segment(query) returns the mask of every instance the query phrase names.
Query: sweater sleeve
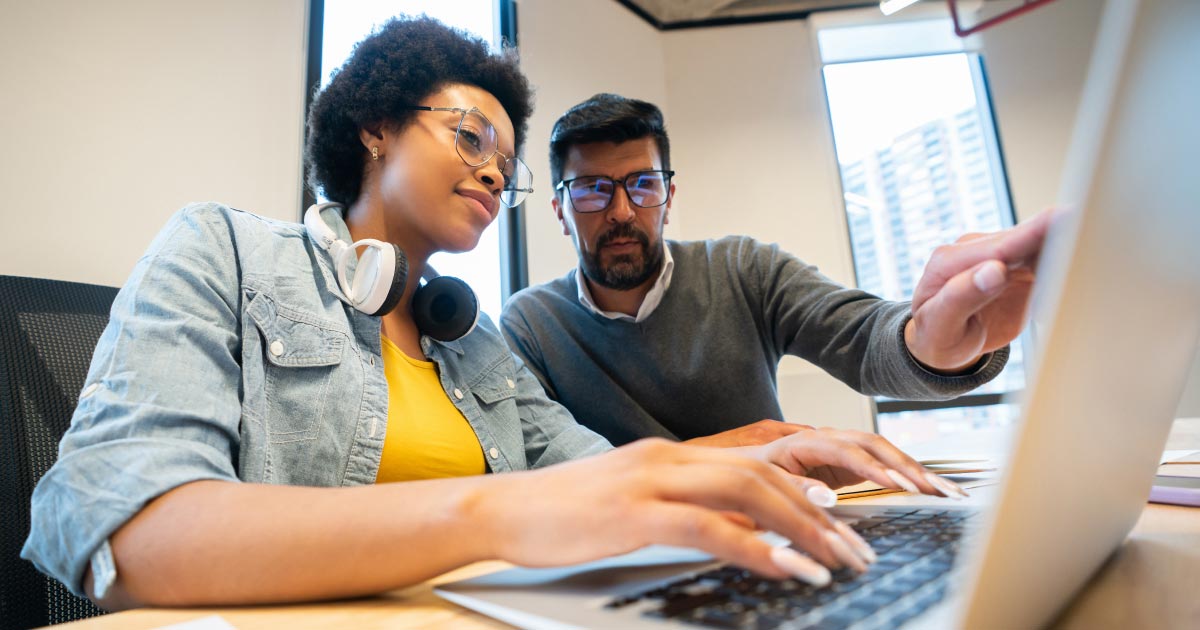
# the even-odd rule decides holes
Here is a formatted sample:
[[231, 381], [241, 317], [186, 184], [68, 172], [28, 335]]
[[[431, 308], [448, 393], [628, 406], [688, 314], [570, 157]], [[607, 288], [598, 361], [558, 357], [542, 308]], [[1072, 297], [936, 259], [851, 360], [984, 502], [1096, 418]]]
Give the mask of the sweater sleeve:
[[765, 245], [746, 238], [738, 254], [739, 262], [747, 269], [761, 308], [761, 327], [776, 356], [791, 354], [810, 361], [861, 393], [906, 400], [941, 400], [959, 396], [988, 382], [1000, 373], [1007, 361], [1008, 347], [993, 353], [984, 364], [969, 374], [952, 376], [939, 375], [925, 369], [913, 359], [904, 340], [904, 328], [911, 316], [911, 303], [884, 300], [867, 292], [840, 285], [775, 245]]
[[538, 342], [521, 310], [521, 303], [536, 301], [527, 295], [517, 294], [511, 298], [502, 313], [500, 325], [501, 333], [515, 359], [517, 376], [518, 402], [527, 457], [531, 468], [538, 468], [611, 450], [612, 446], [605, 438], [577, 422], [569, 410], [556, 401], [553, 390], [546, 376], [545, 364]]
[[520, 292], [511, 297], [502, 312], [500, 319], [500, 330], [510, 350], [536, 378], [551, 400], [558, 400], [555, 390], [547, 375], [544, 358], [537, 337], [533, 332], [524, 311], [525, 303], [535, 300], [524, 292]]

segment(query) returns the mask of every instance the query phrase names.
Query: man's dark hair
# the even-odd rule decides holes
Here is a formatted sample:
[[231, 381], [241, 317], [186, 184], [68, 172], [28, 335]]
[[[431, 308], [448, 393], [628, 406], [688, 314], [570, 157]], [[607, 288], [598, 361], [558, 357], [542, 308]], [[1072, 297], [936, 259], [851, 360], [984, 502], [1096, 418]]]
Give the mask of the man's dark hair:
[[652, 103], [608, 93], [595, 95], [565, 112], [555, 123], [551, 133], [550, 158], [551, 186], [556, 186], [561, 180], [567, 153], [573, 145], [597, 142], [612, 142], [619, 143], [654, 136], [664, 171], [670, 169], [669, 141], [661, 110]]
[[523, 145], [532, 108], [532, 90], [519, 68], [515, 52], [510, 49], [494, 55], [483, 40], [424, 16], [417, 18], [393, 18], [356, 45], [348, 61], [336, 71], [326, 88], [316, 95], [307, 122], [306, 164], [309, 170], [309, 184], [315, 194], [319, 188], [328, 199], [349, 205], [360, 195], [365, 162], [370, 158], [359, 137], [360, 129], [401, 129], [413, 120], [417, 111], [405, 109], [450, 84], [470, 84], [491, 93], [500, 102], [514, 125], [516, 150]]

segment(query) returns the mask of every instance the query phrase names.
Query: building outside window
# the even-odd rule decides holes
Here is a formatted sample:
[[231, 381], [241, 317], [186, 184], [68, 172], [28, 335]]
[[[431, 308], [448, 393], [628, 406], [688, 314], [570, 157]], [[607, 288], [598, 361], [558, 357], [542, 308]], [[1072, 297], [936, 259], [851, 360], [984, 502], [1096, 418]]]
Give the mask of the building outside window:
[[[996, 231], [1014, 224], [1014, 214], [988, 95], [983, 60], [954, 35], [948, 18], [839, 24], [835, 19], [816, 29], [858, 287], [891, 300], [909, 300], [933, 249], [970, 232]], [[948, 433], [1009, 425], [1019, 413], [1004, 397], [1024, 387], [1024, 349], [1022, 340], [1014, 342], [1009, 362], [1002, 374], [982, 389], [953, 401], [935, 403], [876, 399], [877, 431], [902, 446]]]

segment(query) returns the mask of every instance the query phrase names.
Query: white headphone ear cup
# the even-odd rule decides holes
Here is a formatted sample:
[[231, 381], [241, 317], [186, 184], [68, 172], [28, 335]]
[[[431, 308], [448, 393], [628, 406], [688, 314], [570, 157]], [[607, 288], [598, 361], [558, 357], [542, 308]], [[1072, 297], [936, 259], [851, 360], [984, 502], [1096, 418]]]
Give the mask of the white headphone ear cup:
[[[373, 239], [363, 239], [346, 248], [338, 258], [336, 263], [339, 286], [348, 301], [358, 310], [371, 315], [381, 315], [393, 309], [402, 297], [407, 279], [407, 259], [402, 250], [396, 245]], [[367, 249], [356, 262], [353, 280], [346, 277], [351, 257], [361, 246]]]
[[349, 296], [354, 304], [361, 305], [369, 301], [379, 280], [379, 260], [378, 249], [369, 246], [359, 259], [355, 269]]
[[407, 260], [402, 250], [396, 245], [373, 239], [365, 239], [355, 243], [355, 247], [364, 246], [368, 248], [359, 263], [364, 274], [361, 287], [357, 278], [355, 284], [355, 291], [362, 295], [363, 299], [356, 304], [358, 309], [371, 315], [382, 315], [393, 309], [402, 297], [407, 278]]
[[[363, 239], [350, 245], [338, 239], [337, 235], [321, 216], [322, 211], [333, 207], [342, 208], [341, 204], [331, 202], [311, 205], [304, 214], [303, 222], [310, 239], [321, 248], [329, 252], [333, 259], [338, 286], [345, 298], [355, 308], [370, 315], [381, 315], [391, 311], [399, 302], [403, 295], [407, 280], [408, 265], [406, 256], [399, 246], [374, 239]], [[347, 277], [351, 259], [359, 247], [366, 248], [361, 258], [356, 261], [353, 280]]]
[[[401, 248], [394, 244], [390, 244], [389, 250], [394, 256], [395, 261], [391, 272], [388, 292], [380, 307], [374, 314], [381, 315], [392, 311], [398, 304], [404, 293], [407, 280], [408, 269], [406, 256]], [[384, 250], [380, 250], [380, 256], [384, 256]]]

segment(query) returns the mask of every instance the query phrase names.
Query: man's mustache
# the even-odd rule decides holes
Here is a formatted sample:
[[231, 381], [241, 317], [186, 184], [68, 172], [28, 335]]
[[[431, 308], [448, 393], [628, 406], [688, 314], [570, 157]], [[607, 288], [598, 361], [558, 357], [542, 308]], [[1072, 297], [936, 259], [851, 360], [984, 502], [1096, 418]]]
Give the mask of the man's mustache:
[[636, 239], [644, 248], [648, 248], [649, 244], [648, 236], [644, 232], [629, 224], [620, 224], [599, 237], [597, 241], [597, 250], [618, 239]]

